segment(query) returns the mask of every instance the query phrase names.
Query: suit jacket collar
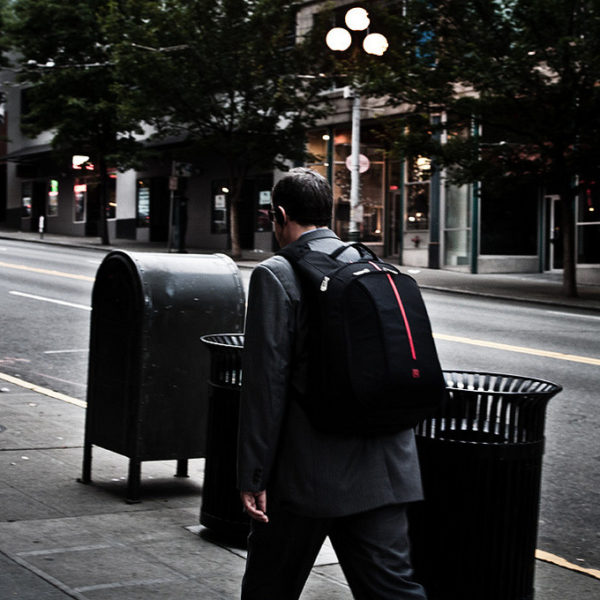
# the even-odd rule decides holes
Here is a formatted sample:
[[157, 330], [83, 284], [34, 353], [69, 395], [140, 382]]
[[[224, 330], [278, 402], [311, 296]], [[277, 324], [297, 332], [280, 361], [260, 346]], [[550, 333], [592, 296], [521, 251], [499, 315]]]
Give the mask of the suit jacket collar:
[[319, 239], [332, 238], [339, 239], [337, 235], [329, 228], [320, 228], [306, 232], [302, 235], [296, 240], [289, 245], [304, 244], [314, 240]]

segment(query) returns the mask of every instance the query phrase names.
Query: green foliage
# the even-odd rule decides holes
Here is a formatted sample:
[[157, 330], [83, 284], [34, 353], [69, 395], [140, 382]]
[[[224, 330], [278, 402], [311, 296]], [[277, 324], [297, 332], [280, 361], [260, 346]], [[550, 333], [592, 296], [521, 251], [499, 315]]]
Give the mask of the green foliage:
[[413, 4], [413, 21], [432, 33], [426, 45], [426, 54], [436, 58], [428, 67], [421, 61], [414, 73], [420, 75], [411, 95], [398, 89], [398, 82], [406, 83], [405, 64], [400, 64], [391, 88], [395, 97], [413, 102], [416, 107], [444, 110], [467, 130], [473, 117], [482, 130], [479, 147], [465, 136], [457, 136], [447, 148], [439, 147], [439, 158], [445, 164], [454, 167], [454, 176], [464, 180], [481, 178], [491, 180], [508, 175], [534, 179], [549, 185], [558, 185], [560, 181], [597, 174], [600, 161], [600, 114], [597, 108], [600, 101], [600, 1], [530, 0], [499, 0], [492, 2], [473, 0], [444, 0], [434, 3], [416, 0]]
[[224, 157], [233, 173], [243, 174], [251, 167], [271, 167], [282, 158], [299, 159], [304, 153], [304, 129], [323, 113], [317, 94], [326, 85], [323, 80], [298, 77], [314, 74], [320, 61], [309, 37], [304, 43], [294, 44], [294, 5], [273, 0], [163, 0], [112, 0], [105, 30], [112, 44], [118, 75], [115, 91], [120, 100], [120, 112], [127, 119], [134, 119], [151, 124], [159, 137], [182, 136], [195, 142], [199, 148]]
[[22, 128], [27, 135], [34, 136], [46, 130], [54, 130], [53, 147], [66, 157], [73, 153], [88, 154], [97, 162], [108, 160], [117, 165], [128, 162], [134, 142], [126, 134], [138, 128], [137, 124], [117, 119], [117, 105], [112, 88], [114, 81], [114, 68], [101, 24], [105, 1], [74, 0], [67, 5], [57, 0], [15, 0], [11, 5], [11, 18], [7, 31], [8, 38], [19, 56], [19, 79], [26, 87], [28, 111], [22, 115]]

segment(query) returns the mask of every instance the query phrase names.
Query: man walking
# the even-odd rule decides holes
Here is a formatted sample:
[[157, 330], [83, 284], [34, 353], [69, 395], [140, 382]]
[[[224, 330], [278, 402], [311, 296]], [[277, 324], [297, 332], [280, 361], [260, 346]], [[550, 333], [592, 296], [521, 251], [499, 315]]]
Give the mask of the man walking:
[[[405, 504], [423, 498], [413, 430], [375, 436], [325, 433], [314, 428], [297, 399], [311, 389], [308, 373], [308, 344], [309, 316], [300, 283], [291, 264], [281, 256], [274, 256], [258, 265], [251, 276], [246, 323], [238, 453], [238, 483], [244, 507], [252, 519], [246, 570], [242, 585], [242, 600], [291, 600], [299, 597], [324, 539], [329, 536], [354, 597], [360, 600], [425, 600], [424, 588], [412, 580]], [[327, 180], [312, 170], [301, 168], [291, 170], [274, 186], [270, 213], [279, 246], [308, 243], [311, 249], [330, 253], [344, 243], [328, 228], [332, 209], [332, 192]], [[340, 255], [342, 260], [354, 260], [359, 255], [353, 248]]]

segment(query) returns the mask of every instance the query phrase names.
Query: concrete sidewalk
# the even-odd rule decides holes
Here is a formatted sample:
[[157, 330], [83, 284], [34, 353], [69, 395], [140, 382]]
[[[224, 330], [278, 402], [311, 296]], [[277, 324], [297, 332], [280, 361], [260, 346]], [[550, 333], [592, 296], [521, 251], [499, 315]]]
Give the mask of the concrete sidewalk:
[[[142, 470], [142, 503], [125, 504], [128, 459], [95, 446], [91, 486], [78, 483], [82, 461], [85, 408], [0, 380], [0, 408], [2, 431], [0, 435], [0, 599], [53, 600], [63, 598], [122, 600], [134, 599], [180, 600], [184, 598], [203, 600], [237, 598], [245, 561], [245, 551], [213, 540], [199, 523], [204, 459], [190, 460], [188, 479], [175, 478], [175, 462], [144, 462]], [[331, 547], [324, 547], [302, 598], [308, 599], [351, 598]]]
[[[189, 479], [174, 478], [175, 462], [144, 462], [142, 472], [142, 503], [125, 504], [128, 459], [95, 446], [91, 486], [76, 482], [81, 472], [85, 410], [82, 406], [46, 395], [43, 390], [33, 391], [0, 379], [1, 432], [0, 437], [0, 599], [55, 600], [70, 598], [82, 600], [191, 600], [234, 599], [239, 597], [239, 587], [244, 567], [244, 552], [210, 537], [199, 525], [204, 459], [190, 460]], [[536, 560], [536, 600], [580, 600], [600, 597], [600, 581], [588, 574]], [[352, 597], [331, 547], [327, 544], [319, 556], [301, 600], [348, 600]]]
[[[442, 291], [520, 301], [594, 311], [600, 311], [600, 276], [595, 269], [580, 267], [578, 273], [578, 288], [579, 296], [575, 298], [566, 297], [562, 291], [562, 276], [560, 272], [526, 274], [472, 274], [459, 271], [402, 266], [402, 270], [412, 275], [418, 282], [422, 288]], [[0, 238], [83, 248], [91, 248], [107, 252], [117, 249], [146, 252], [167, 252], [166, 243], [150, 243], [118, 239], [113, 241], [111, 246], [103, 246], [98, 238], [77, 237], [52, 234], [44, 234], [42, 238], [39, 233], [14, 231], [0, 225]], [[269, 253], [258, 251], [244, 251], [244, 259], [236, 261], [239, 267], [245, 269], [251, 269], [261, 260], [267, 257]], [[188, 253], [210, 253], [214, 251], [189, 248]]]

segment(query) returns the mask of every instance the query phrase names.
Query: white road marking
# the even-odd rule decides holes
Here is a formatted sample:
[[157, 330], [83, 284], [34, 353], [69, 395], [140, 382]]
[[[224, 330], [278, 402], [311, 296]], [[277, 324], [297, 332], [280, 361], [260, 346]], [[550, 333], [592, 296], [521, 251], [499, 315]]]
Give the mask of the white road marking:
[[73, 349], [57, 350], [53, 350], [45, 351], [42, 353], [47, 354], [51, 354], [72, 353], [79, 353], [88, 352], [88, 351], [87, 347], [86, 349]]
[[9, 294], [27, 298], [61, 305], [80, 309], [90, 311], [93, 309], [89, 306], [46, 297], [17, 291], [9, 291]]
[[567, 312], [553, 311], [547, 310], [546, 313], [558, 315], [563, 316], [581, 318], [585, 319], [600, 320], [600, 316], [588, 315], [578, 314]]

